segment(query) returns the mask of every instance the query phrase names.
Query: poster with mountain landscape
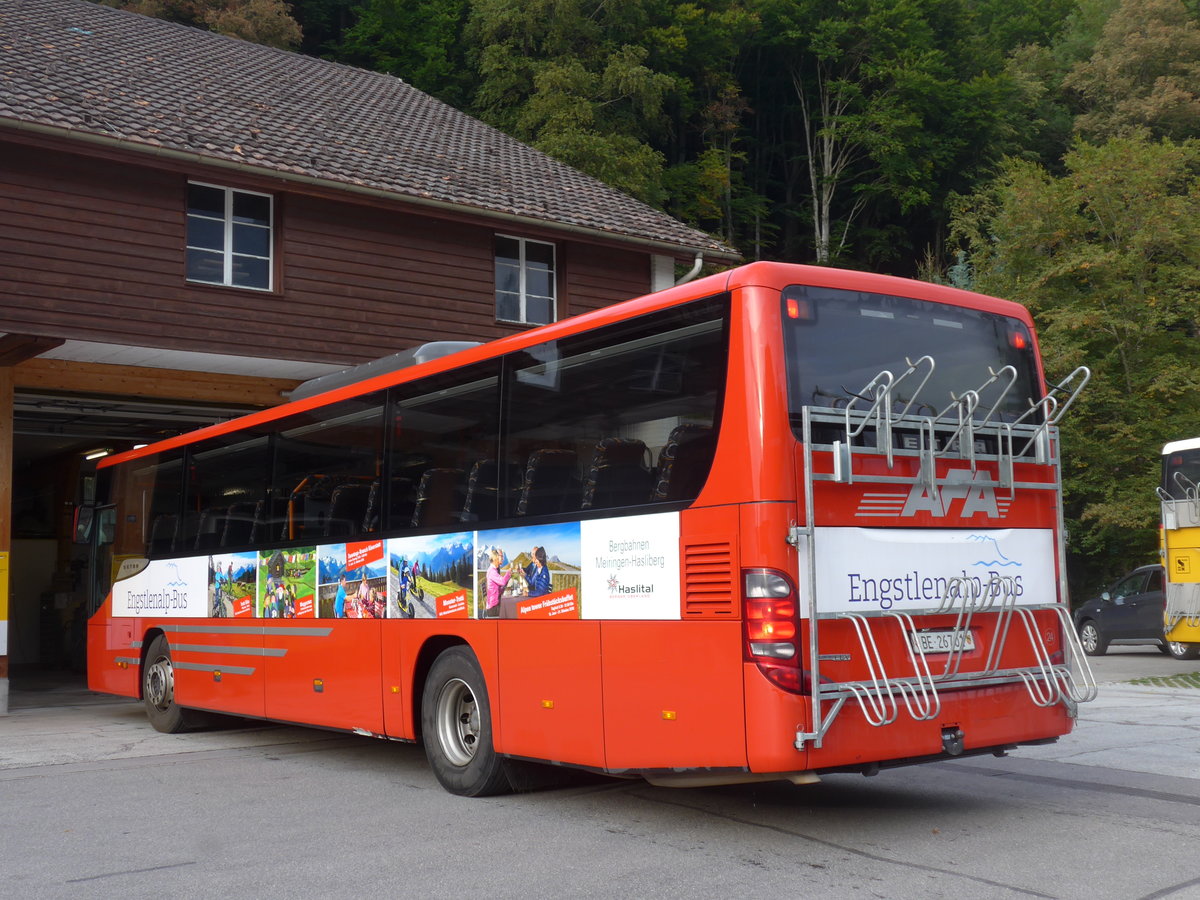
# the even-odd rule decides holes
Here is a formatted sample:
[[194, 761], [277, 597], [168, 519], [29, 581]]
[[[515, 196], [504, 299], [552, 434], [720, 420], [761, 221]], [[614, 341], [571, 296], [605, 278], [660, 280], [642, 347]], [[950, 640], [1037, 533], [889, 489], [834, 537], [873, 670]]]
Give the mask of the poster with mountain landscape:
[[544, 619], [551, 618], [580, 618], [582, 608], [580, 524], [576, 522], [478, 532], [476, 538], [475, 573], [477, 605], [472, 614], [480, 618]]
[[472, 588], [473, 534], [469, 532], [457, 533], [398, 538], [388, 540], [387, 553], [388, 601], [387, 618], [467, 618], [475, 600]]

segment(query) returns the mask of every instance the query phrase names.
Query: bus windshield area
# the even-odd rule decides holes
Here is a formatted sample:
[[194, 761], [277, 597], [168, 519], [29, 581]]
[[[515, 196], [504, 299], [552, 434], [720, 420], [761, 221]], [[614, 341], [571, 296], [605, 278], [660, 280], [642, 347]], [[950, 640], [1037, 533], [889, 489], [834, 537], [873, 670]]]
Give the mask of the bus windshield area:
[[794, 431], [800, 436], [801, 410], [806, 406], [841, 409], [852, 403], [862, 411], [871, 407], [870, 384], [885, 370], [899, 379], [912, 364], [928, 356], [934, 364], [924, 363], [894, 391], [892, 412], [938, 418], [969, 390], [980, 394], [974, 417], [995, 422], [1011, 422], [1026, 414], [1042, 397], [1031, 332], [1019, 320], [979, 310], [901, 297], [811, 286], [790, 286], [783, 293], [790, 415]]

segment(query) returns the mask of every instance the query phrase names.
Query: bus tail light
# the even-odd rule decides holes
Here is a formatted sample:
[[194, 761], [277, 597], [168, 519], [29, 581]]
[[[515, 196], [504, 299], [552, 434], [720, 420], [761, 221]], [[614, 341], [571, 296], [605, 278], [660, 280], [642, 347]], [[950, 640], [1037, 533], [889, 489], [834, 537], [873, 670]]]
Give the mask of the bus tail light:
[[743, 576], [745, 613], [746, 658], [755, 662], [766, 678], [778, 687], [793, 693], [803, 693], [804, 686], [799, 664], [800, 658], [798, 645], [798, 607], [795, 587], [785, 574], [770, 569], [744, 569]]

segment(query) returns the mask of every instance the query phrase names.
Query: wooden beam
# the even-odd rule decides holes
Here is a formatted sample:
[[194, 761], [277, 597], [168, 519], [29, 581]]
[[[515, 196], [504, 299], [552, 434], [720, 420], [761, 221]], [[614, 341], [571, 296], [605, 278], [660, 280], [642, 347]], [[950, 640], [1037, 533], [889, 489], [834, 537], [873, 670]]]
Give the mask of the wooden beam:
[[8, 333], [0, 337], [0, 366], [12, 366], [33, 358], [47, 351], [58, 347], [65, 343], [65, 339]]
[[11, 369], [15, 389], [31, 389], [235, 404], [263, 407], [275, 406], [285, 401], [283, 394], [299, 385], [297, 380], [221, 374], [142, 367], [120, 366], [52, 359], [31, 359]]

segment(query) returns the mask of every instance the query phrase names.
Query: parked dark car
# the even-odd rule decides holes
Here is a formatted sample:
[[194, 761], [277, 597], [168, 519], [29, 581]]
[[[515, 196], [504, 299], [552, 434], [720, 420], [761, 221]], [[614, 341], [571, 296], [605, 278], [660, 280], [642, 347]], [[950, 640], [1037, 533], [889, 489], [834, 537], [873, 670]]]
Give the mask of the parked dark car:
[[1127, 645], [1154, 644], [1162, 651], [1178, 659], [1200, 659], [1200, 645], [1166, 641], [1163, 636], [1165, 603], [1164, 574], [1161, 565], [1142, 566], [1122, 577], [1098, 597], [1087, 602], [1074, 611], [1074, 621], [1085, 653], [1092, 656], [1104, 655], [1110, 644]]

